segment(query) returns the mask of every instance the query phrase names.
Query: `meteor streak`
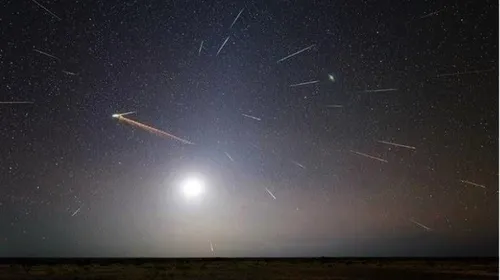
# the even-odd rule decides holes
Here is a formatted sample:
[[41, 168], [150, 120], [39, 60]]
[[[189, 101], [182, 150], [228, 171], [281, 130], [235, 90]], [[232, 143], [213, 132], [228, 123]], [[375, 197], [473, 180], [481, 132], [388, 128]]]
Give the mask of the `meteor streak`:
[[420, 17], [420, 19], [426, 18], [432, 16], [436, 15], [445, 9], [440, 9], [442, 10], [438, 10], [425, 15]]
[[218, 56], [221, 51], [224, 47], [228, 40], [229, 40], [230, 36], [228, 36], [218, 50], [216, 56]]
[[272, 196], [273, 199], [276, 200], [276, 198], [272, 192], [267, 188], [265, 188], [267, 192], [268, 192], [270, 196]]
[[76, 74], [77, 73], [66, 71], [67, 70], [62, 70], [62, 72], [68, 75], [75, 76]]
[[297, 161], [293, 161], [292, 159], [292, 163], [293, 163], [299, 167], [303, 169], [306, 169], [306, 167], [298, 162]]
[[294, 84], [290, 85], [290, 87], [296, 87], [306, 85], [315, 84], [321, 82], [318, 80], [313, 80], [315, 81], [310, 81]]
[[230, 27], [230, 29], [231, 29], [238, 19], [244, 10], [244, 8], [242, 8], [232, 23]]
[[380, 140], [376, 142], [378, 142], [384, 144], [390, 145], [398, 147], [408, 148], [409, 149], [416, 150], [416, 147], [400, 144], [389, 142]]
[[392, 91], [396, 91], [399, 89], [393, 88], [388, 88], [386, 89], [381, 89], [369, 90], [365, 90], [362, 92], [368, 92], [366, 93], [373, 92], [385, 92]]
[[233, 162], [234, 162], [234, 160], [230, 155], [229, 153], [225, 152], [224, 152], [227, 157]]
[[279, 63], [288, 59], [299, 54], [312, 48], [316, 45], [314, 44], [310, 46], [300, 50], [285, 57], [277, 61], [277, 63]]
[[261, 118], [260, 118], [253, 116], [245, 114], [242, 114], [242, 116], [253, 119], [259, 121], [261, 121]]
[[59, 61], [61, 60], [57, 57], [48, 53], [41, 51], [37, 49], [33, 49], [34, 51], [44, 55], [50, 57]]
[[0, 104], [32, 104], [35, 102], [27, 101], [2, 101], [4, 102], [0, 102]]
[[136, 127], [144, 129], [144, 130], [157, 135], [161, 137], [172, 139], [179, 141], [185, 144], [190, 144], [194, 145], [194, 143], [171, 134], [161, 130], [152, 127], [133, 120], [132, 120], [125, 117], [123, 116], [134, 113], [136, 112], [126, 112], [128, 113], [118, 114], [113, 114], [112, 117], [125, 122]]
[[37, 5], [43, 9], [51, 15], [59, 20], [63, 20], [55, 14], [39, 3], [37, 1], [33, 0], [31, 1], [33, 2]]
[[388, 163], [388, 161], [384, 159], [376, 157], [369, 155], [359, 152], [351, 150], [350, 152], [357, 154], [361, 156], [362, 156], [376, 160], [386, 163]]
[[487, 69], [485, 70], [478, 70], [474, 71], [458, 72], [454, 73], [440, 74], [435, 77], [445, 77], [456, 76], [470, 74], [478, 74], [482, 73], [495, 71], [495, 69]]
[[427, 231], [431, 231], [432, 229], [412, 219], [410, 219], [411, 222], [423, 228]]
[[462, 183], [478, 187], [485, 189], [486, 189], [486, 186], [482, 185], [472, 182], [464, 180], [460, 180], [461, 183], [462, 181]]
[[73, 213], [71, 216], [72, 217], [79, 213], [81, 209], [81, 207], [80, 207], [74, 212]]
[[204, 41], [201, 41], [198, 53], [200, 55], [203, 48], [203, 45]]

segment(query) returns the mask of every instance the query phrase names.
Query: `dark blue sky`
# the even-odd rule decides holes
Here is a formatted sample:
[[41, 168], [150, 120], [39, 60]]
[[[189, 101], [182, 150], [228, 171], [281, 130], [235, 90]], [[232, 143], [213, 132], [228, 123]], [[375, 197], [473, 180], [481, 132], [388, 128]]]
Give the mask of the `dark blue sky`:
[[[435, 256], [498, 255], [498, 2], [490, 1], [155, 1], [3, 1], [0, 5], [0, 99], [0, 138], [0, 256], [301, 256], [305, 255], [358, 256], [424, 255]], [[136, 111], [126, 117], [190, 141], [196, 144], [187, 146], [173, 139], [160, 137], [123, 119], [111, 118], [112, 113]], [[181, 195], [182, 181], [194, 176], [203, 182], [206, 191], [194, 203]], [[305, 51], [283, 61], [277, 61], [307, 47]], [[12, 101], [29, 101], [33, 104], [8, 104]], [[307, 81], [312, 84], [290, 87]]]

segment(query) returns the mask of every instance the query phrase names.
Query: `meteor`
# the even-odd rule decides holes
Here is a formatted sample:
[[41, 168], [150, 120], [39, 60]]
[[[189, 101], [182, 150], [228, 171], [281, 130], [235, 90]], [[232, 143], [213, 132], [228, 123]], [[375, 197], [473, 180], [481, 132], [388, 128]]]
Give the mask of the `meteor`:
[[74, 213], [70, 216], [73, 217], [80, 212], [81, 208], [80, 206], [75, 212], [72, 212]]
[[60, 61], [61, 59], [53, 55], [46, 52], [40, 51], [42, 50], [34, 49], [32, 50], [41, 54], [54, 59]]
[[35, 102], [27, 101], [0, 101], [0, 104], [32, 104]]
[[326, 108], [343, 108], [343, 105], [327, 105]]
[[388, 163], [388, 161], [384, 159], [373, 156], [363, 153], [351, 150], [350, 152], [361, 156], [369, 158], [380, 161], [386, 163]]
[[432, 229], [423, 224], [418, 222], [413, 219], [410, 219], [411, 222], [420, 227], [426, 230], [427, 231], [432, 231]]
[[292, 160], [292, 164], [293, 163], [299, 167], [303, 169], [306, 169], [306, 167], [298, 162]]
[[239, 18], [244, 10], [244, 8], [242, 8], [232, 23], [230, 27], [230, 30]]
[[386, 141], [380, 140], [376, 142], [378, 142], [384, 144], [390, 145], [398, 147], [401, 147], [409, 149], [416, 150], [416, 147], [407, 145], [400, 144]]
[[233, 162], [234, 162], [234, 160], [229, 153], [225, 152], [224, 152], [227, 157]]
[[277, 61], [277, 63], [279, 63], [288, 59], [295, 56], [312, 48], [316, 45], [314, 44], [312, 45], [311, 45], [298, 51], [287, 56]]
[[393, 88], [388, 88], [384, 89], [380, 89], [366, 90], [362, 91], [363, 92], [369, 93], [384, 92], [396, 91], [399, 89]]
[[462, 181], [462, 183], [478, 187], [485, 189], [486, 189], [486, 186], [479, 184], [469, 181], [464, 180], [460, 180], [461, 183]]
[[290, 87], [296, 87], [306, 85], [315, 84], [321, 82], [318, 80], [313, 80], [315, 81], [311, 81], [303, 82], [299, 83], [290, 85]]
[[134, 111], [130, 111], [132, 112], [121, 113], [117, 113], [112, 115], [113, 118], [119, 118], [126, 115], [135, 114], [136, 112]]
[[261, 118], [256, 117], [251, 115], [243, 114], [241, 115], [247, 118], [253, 119], [259, 121], [261, 121]]
[[46, 7], [34, 0], [31, 1], [33, 2], [41, 8], [43, 9], [50, 14], [50, 15], [59, 20], [63, 20], [62, 19], [52, 12], [46, 8]]
[[181, 142], [185, 144], [190, 144], [194, 145], [194, 143], [171, 134], [166, 132], [147, 125], [133, 120], [125, 117], [123, 116], [127, 115], [135, 113], [136, 112], [127, 112], [125, 113], [121, 113], [113, 114], [112, 117], [129, 124], [142, 129], [156, 135], [164, 138], [173, 139]]
[[202, 40], [200, 44], [199, 50], [198, 54], [200, 55], [203, 48], [203, 45], [204, 41]]
[[230, 37], [229, 35], [222, 44], [218, 50], [216, 56], [218, 56], [221, 51], [224, 47], [228, 41]]
[[265, 188], [265, 189], [271, 197], [275, 200], [276, 200], [276, 198], [274, 194], [267, 188]]

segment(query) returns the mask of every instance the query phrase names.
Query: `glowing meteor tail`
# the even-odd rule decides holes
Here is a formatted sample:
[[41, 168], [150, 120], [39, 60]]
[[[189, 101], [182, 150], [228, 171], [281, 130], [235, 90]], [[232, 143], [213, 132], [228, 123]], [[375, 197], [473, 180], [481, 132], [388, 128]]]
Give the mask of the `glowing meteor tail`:
[[191, 145], [195, 144], [189, 141], [178, 137], [161, 130], [152, 127], [133, 120], [127, 118], [122, 115], [124, 114], [117, 114], [113, 117], [118, 118], [118, 120], [123, 121], [127, 123], [136, 127], [141, 128], [153, 134], [155, 134], [161, 137], [173, 139], [181, 142], [185, 144], [193, 144]]

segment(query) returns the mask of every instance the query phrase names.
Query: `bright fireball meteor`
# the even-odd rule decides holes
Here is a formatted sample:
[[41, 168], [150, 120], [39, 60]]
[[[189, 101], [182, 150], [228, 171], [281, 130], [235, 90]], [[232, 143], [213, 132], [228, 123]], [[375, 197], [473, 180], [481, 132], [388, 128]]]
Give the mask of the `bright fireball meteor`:
[[112, 116], [113, 118], [117, 118], [119, 121], [123, 121], [129, 124], [142, 129], [149, 132], [161, 137], [172, 139], [179, 141], [185, 144], [194, 144], [194, 143], [171, 134], [166, 132], [147, 125], [130, 119], [123, 116], [128, 115], [135, 113], [136, 112], [127, 112], [125, 113], [121, 113], [113, 114]]
[[128, 115], [136, 113], [135, 111], [130, 111], [132, 112], [121, 113], [117, 113], [112, 115], [113, 118], [120, 118], [122, 116]]

